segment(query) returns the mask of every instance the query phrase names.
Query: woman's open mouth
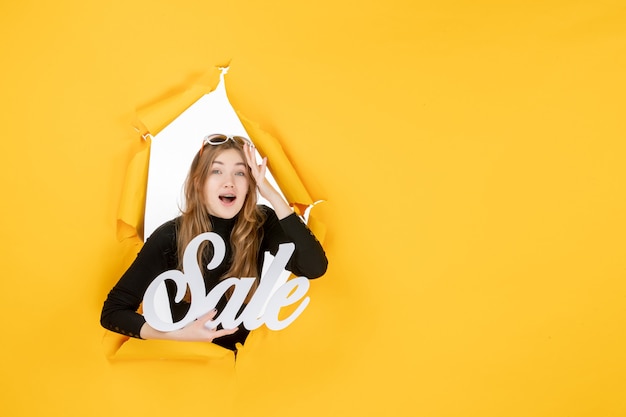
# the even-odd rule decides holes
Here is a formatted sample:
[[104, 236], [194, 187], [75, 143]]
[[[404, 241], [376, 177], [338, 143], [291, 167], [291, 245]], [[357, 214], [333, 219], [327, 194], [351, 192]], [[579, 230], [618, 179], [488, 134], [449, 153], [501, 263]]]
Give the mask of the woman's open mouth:
[[225, 195], [220, 195], [219, 197], [220, 201], [227, 205], [230, 205], [236, 200], [236, 196], [233, 194], [227, 194]]

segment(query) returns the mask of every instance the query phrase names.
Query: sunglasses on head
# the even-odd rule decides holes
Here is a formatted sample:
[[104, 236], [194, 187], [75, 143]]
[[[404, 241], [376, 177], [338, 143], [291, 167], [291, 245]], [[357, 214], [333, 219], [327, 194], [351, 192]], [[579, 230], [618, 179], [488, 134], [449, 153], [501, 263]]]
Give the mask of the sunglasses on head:
[[241, 136], [237, 136], [220, 134], [212, 134], [204, 137], [202, 145], [200, 151], [201, 156], [204, 148], [207, 144], [212, 145], [220, 145], [225, 143], [230, 140], [237, 144], [242, 146], [247, 145], [251, 147], [255, 147], [250, 140], [246, 138]]

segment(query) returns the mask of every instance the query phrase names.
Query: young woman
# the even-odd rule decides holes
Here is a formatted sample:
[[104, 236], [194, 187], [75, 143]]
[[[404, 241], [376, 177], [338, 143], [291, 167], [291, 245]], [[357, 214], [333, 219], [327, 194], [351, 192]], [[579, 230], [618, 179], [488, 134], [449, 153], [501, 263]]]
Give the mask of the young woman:
[[[306, 226], [265, 178], [267, 157], [257, 166], [253, 145], [244, 137], [215, 134], [205, 137], [201, 149], [194, 157], [185, 185], [185, 207], [181, 216], [160, 226], [147, 240], [133, 263], [110, 292], [103, 306], [101, 321], [102, 327], [129, 336], [144, 339], [159, 339], [212, 342], [229, 349], [236, 350], [236, 343], [243, 343], [249, 332], [242, 326], [236, 329], [208, 328], [204, 325], [219, 314], [228, 301], [228, 294], [222, 298], [215, 309], [179, 330], [164, 332], [153, 329], [137, 311], [147, 288], [154, 278], [166, 270], [182, 269], [183, 253], [188, 243], [199, 234], [211, 231], [219, 234], [226, 244], [226, 254], [221, 266], [209, 271], [206, 266], [212, 255], [211, 245], [206, 243], [199, 252], [199, 265], [204, 265], [203, 275], [207, 292], [225, 278], [258, 277], [252, 293], [259, 281], [264, 252], [277, 253], [279, 244], [289, 242], [295, 243], [295, 250], [286, 268], [294, 274], [312, 279], [323, 275], [327, 267], [327, 260], [323, 248]], [[174, 322], [184, 317], [189, 309], [189, 293], [179, 304], [174, 301], [176, 290], [173, 281], [165, 281]], [[270, 202], [274, 209], [257, 204], [257, 189], [261, 196]]]

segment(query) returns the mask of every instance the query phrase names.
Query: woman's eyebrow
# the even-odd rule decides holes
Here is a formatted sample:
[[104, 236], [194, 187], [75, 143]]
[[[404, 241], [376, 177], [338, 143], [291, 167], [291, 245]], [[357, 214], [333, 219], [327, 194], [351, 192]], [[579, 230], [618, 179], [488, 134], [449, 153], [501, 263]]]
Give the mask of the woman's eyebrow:
[[[214, 164], [226, 165], [224, 163], [224, 162], [218, 160], [214, 160], [213, 163]], [[237, 162], [236, 161], [235, 166], [242, 165], [240, 166], [245, 166], [248, 165], [244, 162]]]

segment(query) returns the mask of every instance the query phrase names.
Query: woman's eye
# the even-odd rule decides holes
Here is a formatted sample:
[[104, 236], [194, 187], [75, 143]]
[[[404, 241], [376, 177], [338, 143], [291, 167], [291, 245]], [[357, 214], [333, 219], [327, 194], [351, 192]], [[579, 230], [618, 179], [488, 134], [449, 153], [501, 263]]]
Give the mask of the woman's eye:
[[215, 169], [210, 172], [213, 174], [221, 174], [221, 171], [216, 169]]
[[243, 172], [238, 172], [234, 175], [241, 176], [245, 176], [245, 173]]

